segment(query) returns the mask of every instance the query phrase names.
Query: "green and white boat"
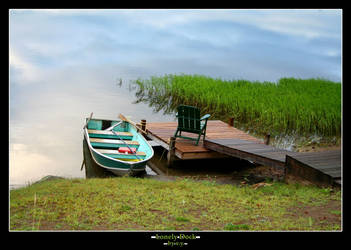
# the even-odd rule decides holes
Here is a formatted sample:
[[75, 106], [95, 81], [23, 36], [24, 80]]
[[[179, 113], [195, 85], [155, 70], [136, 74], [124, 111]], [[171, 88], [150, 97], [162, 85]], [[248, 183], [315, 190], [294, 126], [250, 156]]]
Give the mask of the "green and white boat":
[[110, 171], [116, 175], [123, 175], [127, 174], [132, 175], [136, 175], [145, 171], [146, 163], [153, 157], [154, 153], [152, 146], [147, 141], [132, 122], [127, 120], [115, 120], [95, 119], [87, 118], [84, 128], [84, 135], [90, 151], [92, 158], [98, 166], [99, 166]]

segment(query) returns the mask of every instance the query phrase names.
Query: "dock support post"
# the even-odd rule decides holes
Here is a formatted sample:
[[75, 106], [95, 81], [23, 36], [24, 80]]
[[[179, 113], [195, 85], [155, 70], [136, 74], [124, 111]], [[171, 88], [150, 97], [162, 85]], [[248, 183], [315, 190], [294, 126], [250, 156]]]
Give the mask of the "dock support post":
[[141, 129], [144, 131], [146, 131], [146, 121], [147, 120], [143, 119], [141, 121]]
[[268, 133], [265, 135], [264, 142], [266, 145], [269, 145], [270, 139], [270, 134]]
[[233, 127], [234, 125], [234, 117], [230, 117], [228, 121], [228, 124]]
[[168, 167], [171, 167], [173, 164], [174, 159], [175, 155], [175, 146], [176, 138], [174, 137], [170, 137], [169, 150], [167, 156], [167, 163]]

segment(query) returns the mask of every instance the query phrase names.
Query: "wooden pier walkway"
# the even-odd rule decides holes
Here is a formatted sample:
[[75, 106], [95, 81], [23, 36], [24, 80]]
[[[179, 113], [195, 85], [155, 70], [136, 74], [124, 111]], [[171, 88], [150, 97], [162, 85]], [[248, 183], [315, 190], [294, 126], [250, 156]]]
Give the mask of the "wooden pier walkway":
[[295, 177], [299, 177], [314, 183], [317, 183], [323, 185], [335, 185], [333, 184], [341, 185], [341, 150], [329, 150], [331, 151], [312, 152], [300, 153], [293, 156], [289, 155], [286, 156], [286, 166], [285, 175], [287, 179], [291, 176]]
[[[174, 151], [174, 155], [180, 159], [195, 159], [218, 158], [230, 156], [251, 161], [258, 164], [277, 168], [284, 169], [286, 176], [294, 176], [303, 178], [317, 184], [341, 184], [341, 150], [328, 151], [309, 153], [303, 153], [293, 152], [276, 148], [265, 144], [260, 140], [250, 135], [219, 120], [209, 120], [207, 124], [206, 137], [204, 142], [201, 136], [200, 145], [196, 146], [194, 141], [178, 138], [176, 140]], [[146, 135], [167, 150], [170, 151], [170, 138], [173, 137], [177, 127], [177, 122], [161, 122], [157, 123], [148, 123], [146, 127]], [[184, 132], [183, 136], [195, 137], [196, 135]]]
[[283, 168], [285, 172], [285, 180], [294, 180], [302, 179], [321, 186], [334, 185], [338, 186], [341, 185], [341, 150], [337, 150], [317, 152], [310, 152], [306, 153], [294, 152], [278, 149], [265, 144], [234, 139], [206, 139], [204, 145], [206, 148], [235, 157], [252, 161], [259, 164], [276, 168]]
[[[178, 138], [176, 139], [175, 150], [175, 155], [180, 159], [201, 159], [212, 158], [225, 157], [226, 155], [209, 149], [204, 146], [202, 136], [198, 146], [195, 145], [194, 141]], [[234, 138], [264, 144], [261, 141], [254, 137], [221, 121], [217, 120], [209, 120], [207, 124], [206, 135], [206, 139], [217, 139]], [[148, 137], [166, 149], [169, 150], [170, 137], [173, 137], [175, 132], [177, 128], [177, 122], [160, 122], [158, 123], [147, 123], [146, 130]], [[182, 135], [192, 137], [197, 136], [194, 134], [183, 132]]]
[[274, 167], [284, 167], [285, 163], [286, 155], [289, 154], [293, 156], [299, 153], [289, 151], [275, 148], [269, 145], [266, 145], [262, 143], [253, 141], [249, 141], [238, 139], [206, 139], [204, 143], [205, 147], [214, 151], [221, 152], [225, 154], [247, 160], [252, 161], [259, 164]]

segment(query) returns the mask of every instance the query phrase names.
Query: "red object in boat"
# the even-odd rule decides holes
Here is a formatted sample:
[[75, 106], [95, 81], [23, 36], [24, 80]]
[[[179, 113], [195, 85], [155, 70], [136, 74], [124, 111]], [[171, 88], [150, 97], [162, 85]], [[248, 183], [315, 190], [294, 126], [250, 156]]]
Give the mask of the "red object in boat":
[[129, 149], [128, 147], [121, 147], [117, 150], [121, 153], [126, 153], [131, 154], [136, 152], [136, 149], [134, 148]]

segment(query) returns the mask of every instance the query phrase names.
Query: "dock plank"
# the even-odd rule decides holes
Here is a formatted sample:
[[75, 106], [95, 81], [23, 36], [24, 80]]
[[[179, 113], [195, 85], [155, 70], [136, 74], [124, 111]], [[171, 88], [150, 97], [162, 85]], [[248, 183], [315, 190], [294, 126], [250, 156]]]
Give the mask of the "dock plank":
[[327, 150], [329, 151], [311, 152], [303, 152], [299, 154], [298, 158], [301, 159], [305, 159], [314, 158], [323, 157], [324, 159], [329, 158], [340, 158], [341, 156], [341, 150]]
[[221, 139], [214, 139], [210, 140], [212, 141], [219, 144], [228, 145], [232, 145], [239, 144], [237, 145], [243, 144], [247, 144], [260, 143], [255, 141], [242, 140], [234, 138], [223, 138]]

